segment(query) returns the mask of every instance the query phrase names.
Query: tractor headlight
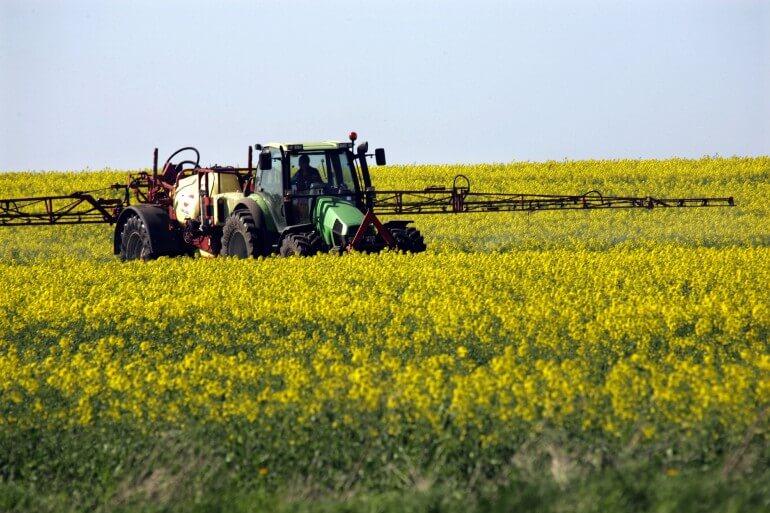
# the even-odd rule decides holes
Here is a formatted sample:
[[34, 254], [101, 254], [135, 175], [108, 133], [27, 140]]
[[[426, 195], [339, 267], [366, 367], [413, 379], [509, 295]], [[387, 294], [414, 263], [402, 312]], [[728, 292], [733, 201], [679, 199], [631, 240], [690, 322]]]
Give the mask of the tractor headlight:
[[343, 234], [344, 226], [340, 220], [336, 219], [333, 225], [332, 230], [332, 235], [334, 243], [339, 245], [340, 247], [344, 247], [347, 243], [345, 234]]

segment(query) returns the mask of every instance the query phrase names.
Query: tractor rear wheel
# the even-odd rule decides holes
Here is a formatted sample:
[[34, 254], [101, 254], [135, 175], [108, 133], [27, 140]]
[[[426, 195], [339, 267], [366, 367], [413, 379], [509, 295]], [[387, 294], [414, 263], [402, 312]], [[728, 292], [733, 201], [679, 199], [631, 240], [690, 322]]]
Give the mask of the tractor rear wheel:
[[221, 255], [238, 257], [239, 258], [256, 258], [262, 254], [262, 242], [260, 236], [260, 232], [255, 223], [251, 213], [245, 210], [238, 210], [228, 217], [223, 228], [221, 242]]
[[134, 260], [138, 259], [147, 260], [153, 259], [156, 255], [153, 254], [150, 236], [149, 232], [142, 219], [138, 216], [132, 216], [124, 223], [120, 238], [120, 257], [124, 260]]
[[403, 228], [393, 228], [390, 230], [396, 242], [397, 248], [405, 252], [416, 253], [420, 253], [426, 251], [426, 245], [422, 236], [418, 229], [411, 227], [405, 227]]
[[320, 248], [320, 238], [316, 239], [311, 235], [295, 233], [285, 236], [281, 244], [280, 253], [281, 257], [298, 256], [302, 257], [307, 256], [311, 256], [317, 253]]

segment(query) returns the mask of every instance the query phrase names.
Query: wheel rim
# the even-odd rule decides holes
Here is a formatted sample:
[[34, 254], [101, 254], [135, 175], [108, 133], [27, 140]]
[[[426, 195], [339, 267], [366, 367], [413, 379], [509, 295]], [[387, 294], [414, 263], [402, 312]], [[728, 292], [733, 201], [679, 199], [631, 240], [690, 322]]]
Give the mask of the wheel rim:
[[231, 237], [228, 246], [228, 254], [240, 258], [247, 258], [249, 255], [247, 246], [246, 241], [243, 235], [238, 232], [234, 232]]
[[126, 259], [136, 259], [141, 257], [141, 253], [143, 248], [143, 239], [140, 233], [131, 233], [126, 244], [125, 255]]

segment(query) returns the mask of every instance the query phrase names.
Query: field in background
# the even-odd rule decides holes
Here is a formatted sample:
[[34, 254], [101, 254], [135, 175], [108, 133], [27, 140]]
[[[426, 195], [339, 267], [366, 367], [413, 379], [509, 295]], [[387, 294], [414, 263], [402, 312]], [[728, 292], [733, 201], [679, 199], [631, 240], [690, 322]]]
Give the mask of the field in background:
[[[768, 410], [770, 403], [770, 229], [770, 158], [614, 161], [454, 166], [393, 166], [374, 170], [378, 189], [448, 185], [456, 173], [468, 175], [474, 190], [537, 193], [582, 193], [596, 188], [607, 195], [735, 196], [736, 208], [476, 214], [414, 217], [429, 246], [427, 254], [324, 255], [307, 259], [167, 259], [123, 264], [111, 255], [111, 227], [93, 226], [0, 229], [0, 510], [285, 510], [541, 510], [549, 511], [770, 509]], [[125, 172], [0, 174], [1, 197], [92, 189], [125, 179]]]

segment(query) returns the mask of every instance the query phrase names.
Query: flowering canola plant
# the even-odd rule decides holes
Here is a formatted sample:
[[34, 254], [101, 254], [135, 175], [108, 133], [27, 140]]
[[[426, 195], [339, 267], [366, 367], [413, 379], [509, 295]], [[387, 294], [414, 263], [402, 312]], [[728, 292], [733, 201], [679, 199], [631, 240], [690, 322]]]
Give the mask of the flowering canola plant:
[[[0, 421], [1, 429], [64, 428], [126, 422], [140, 429], [197, 424], [251, 426], [264, 433], [281, 430], [281, 444], [302, 444], [313, 430], [347, 431], [409, 443], [440, 439], [471, 442], [487, 449], [507, 446], [531, 432], [551, 427], [612, 440], [672, 436], [702, 440], [743, 436], [770, 404], [770, 237], [766, 199], [770, 196], [770, 158], [706, 160], [612, 161], [462, 166], [408, 166], [379, 169], [374, 182], [381, 188], [414, 188], [443, 182], [459, 171], [469, 176], [475, 189], [540, 193], [577, 193], [596, 188], [607, 194], [734, 195], [738, 206], [730, 209], [475, 214], [415, 217], [430, 247], [426, 254], [324, 255], [306, 259], [269, 257], [257, 260], [164, 258], [155, 261], [122, 263], [111, 256], [110, 226], [5, 229], [0, 232]], [[121, 179], [122, 172], [17, 174], [0, 175], [6, 196], [98, 187]]]

